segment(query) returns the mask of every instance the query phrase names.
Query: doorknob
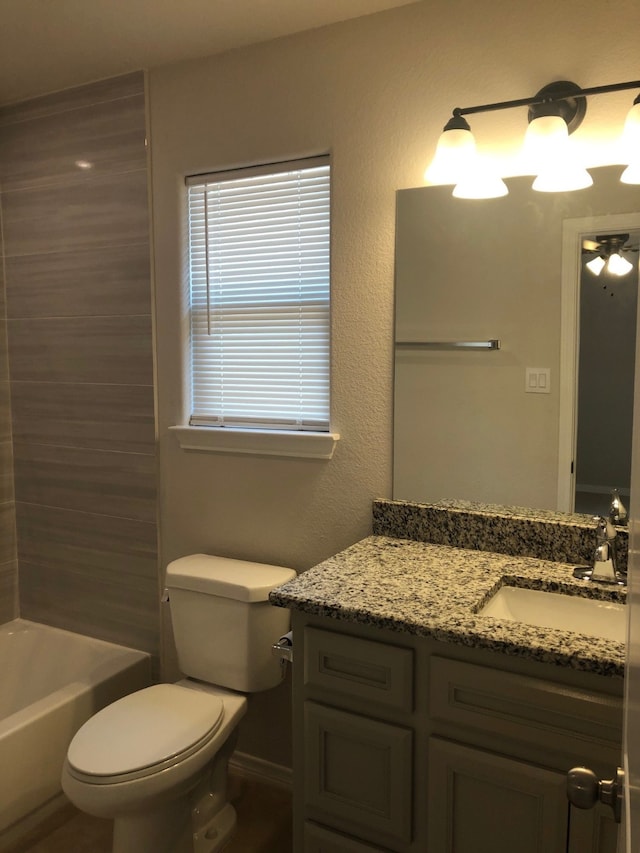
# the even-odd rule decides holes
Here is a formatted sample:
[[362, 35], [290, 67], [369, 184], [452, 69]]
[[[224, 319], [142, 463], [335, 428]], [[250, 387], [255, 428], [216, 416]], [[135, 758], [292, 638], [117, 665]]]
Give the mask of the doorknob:
[[615, 821], [620, 824], [624, 794], [624, 770], [618, 766], [614, 780], [600, 780], [593, 771], [584, 767], [574, 767], [567, 773], [567, 795], [570, 802], [575, 806], [582, 809], [590, 809], [598, 802], [610, 805], [613, 809]]

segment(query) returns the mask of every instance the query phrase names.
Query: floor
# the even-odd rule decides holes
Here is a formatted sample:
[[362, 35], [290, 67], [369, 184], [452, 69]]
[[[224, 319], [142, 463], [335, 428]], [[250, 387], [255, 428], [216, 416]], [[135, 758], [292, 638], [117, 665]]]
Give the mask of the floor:
[[[238, 823], [236, 834], [223, 853], [292, 853], [291, 820], [291, 793], [285, 790], [235, 776], [231, 784], [231, 800], [237, 811]], [[69, 804], [46, 820], [30, 833], [23, 841], [7, 850], [6, 853], [111, 853], [111, 822], [81, 814]]]

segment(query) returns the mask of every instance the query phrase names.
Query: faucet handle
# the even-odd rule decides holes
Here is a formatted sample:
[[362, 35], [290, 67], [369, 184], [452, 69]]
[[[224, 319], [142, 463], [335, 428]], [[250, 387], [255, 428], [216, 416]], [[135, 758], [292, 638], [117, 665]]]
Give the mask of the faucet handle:
[[596, 540], [592, 567], [576, 567], [573, 572], [573, 576], [579, 579], [627, 585], [626, 572], [618, 572], [617, 567], [616, 541], [617, 532], [612, 522], [601, 516], [592, 516], [596, 524], [595, 528]]
[[590, 580], [596, 580], [608, 583], [619, 583], [624, 582], [617, 572], [616, 537], [617, 533], [614, 526], [609, 520], [599, 516], [595, 516], [596, 526], [596, 543], [593, 568], [590, 576]]
[[609, 519], [612, 523], [622, 525], [628, 525], [628, 515], [626, 507], [621, 500], [617, 489], [613, 489], [611, 495], [611, 502], [609, 512]]
[[612, 522], [602, 516], [594, 516], [593, 519], [596, 523], [596, 533], [597, 545], [612, 540], [616, 537], [617, 532]]

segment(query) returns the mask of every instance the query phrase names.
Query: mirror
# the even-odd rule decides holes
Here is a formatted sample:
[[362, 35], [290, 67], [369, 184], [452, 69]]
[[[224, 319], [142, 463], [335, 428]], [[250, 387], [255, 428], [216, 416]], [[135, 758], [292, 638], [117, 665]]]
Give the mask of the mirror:
[[[594, 333], [579, 327], [580, 275], [583, 239], [640, 229], [640, 188], [619, 183], [620, 167], [591, 168], [594, 186], [574, 193], [548, 194], [531, 191], [531, 177], [508, 178], [509, 196], [497, 199], [472, 201], [453, 198], [448, 186], [422, 187], [397, 192], [394, 430], [394, 498], [428, 503], [448, 498], [567, 511], [573, 510], [576, 479], [578, 341]], [[482, 342], [500, 340], [500, 349], [430, 347], [447, 342]], [[615, 369], [608, 363], [604, 368], [616, 383]], [[614, 428], [601, 454], [616, 440]], [[581, 379], [588, 382], [587, 369], [583, 363]], [[593, 384], [602, 387], [602, 375]]]

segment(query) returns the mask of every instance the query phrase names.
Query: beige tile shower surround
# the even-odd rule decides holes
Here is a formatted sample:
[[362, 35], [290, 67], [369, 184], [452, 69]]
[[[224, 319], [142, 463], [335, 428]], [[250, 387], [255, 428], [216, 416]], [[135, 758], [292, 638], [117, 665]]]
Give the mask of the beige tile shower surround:
[[[22, 616], [159, 654], [156, 510], [156, 476], [144, 75], [135, 73], [0, 109], [0, 198], [3, 221], [4, 287], [8, 344], [8, 369], [3, 322], [0, 337], [0, 543], [0, 617], [11, 618], [15, 583], [19, 581], [19, 609]], [[14, 478], [17, 567], [14, 541], [13, 484]]]
[[[4, 279], [4, 265], [0, 254], [0, 622], [4, 622], [13, 618], [17, 613], [18, 606], [17, 595], [17, 567], [15, 533], [15, 514], [13, 476], [13, 459], [11, 435], [11, 419], [7, 348], [6, 321], [6, 305]], [[0, 253], [2, 250], [2, 212], [0, 206]]]

